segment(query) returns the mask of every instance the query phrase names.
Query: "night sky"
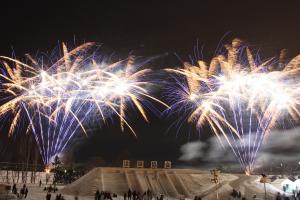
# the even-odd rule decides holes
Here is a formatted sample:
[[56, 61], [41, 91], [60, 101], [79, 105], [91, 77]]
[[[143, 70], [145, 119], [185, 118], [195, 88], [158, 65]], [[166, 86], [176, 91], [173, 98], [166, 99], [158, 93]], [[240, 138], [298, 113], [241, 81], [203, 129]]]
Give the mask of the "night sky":
[[[14, 53], [19, 58], [28, 53], [51, 50], [63, 41], [70, 45], [80, 44], [86, 41], [94, 41], [103, 45], [103, 51], [108, 54], [114, 53], [124, 59], [130, 53], [146, 57], [161, 55], [158, 59], [150, 63], [157, 69], [172, 65], [176, 66], [180, 65], [180, 61], [173, 53], [177, 53], [183, 60], [193, 53], [193, 48], [197, 43], [204, 46], [204, 58], [209, 60], [214, 53], [219, 42], [225, 36], [221, 43], [227, 42], [236, 37], [240, 37], [249, 43], [265, 57], [271, 57], [277, 55], [281, 48], [288, 48], [291, 57], [300, 52], [300, 1], [206, 1], [202, 0], [194, 1], [118, 1], [114, 0], [110, 1], [87, 1], [40, 1], [36, 3], [28, 1], [21, 2], [13, 1], [8, 5], [1, 5], [0, 10], [0, 54], [10, 56]], [[78, 162], [85, 161], [92, 157], [100, 156], [112, 162], [122, 155], [127, 155], [132, 159], [152, 159], [176, 161], [180, 154], [180, 146], [188, 141], [198, 139], [198, 134], [189, 135], [184, 128], [181, 134], [177, 137], [173, 128], [168, 130], [169, 121], [158, 115], [150, 113], [150, 123], [143, 122], [138, 115], [131, 120], [139, 137], [134, 137], [127, 131], [122, 133], [117, 123], [101, 128], [95, 128], [88, 138], [77, 138], [75, 142], [75, 148], [73, 152]], [[206, 139], [210, 134], [208, 130], [201, 134], [200, 139]]]

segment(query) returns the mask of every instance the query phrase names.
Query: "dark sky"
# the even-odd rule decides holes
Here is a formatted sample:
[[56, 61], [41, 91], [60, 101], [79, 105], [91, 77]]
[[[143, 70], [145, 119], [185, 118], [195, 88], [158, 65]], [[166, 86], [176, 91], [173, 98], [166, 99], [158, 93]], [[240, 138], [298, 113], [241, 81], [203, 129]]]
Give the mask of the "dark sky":
[[238, 36], [260, 47], [278, 49], [285, 47], [292, 50], [299, 49], [299, 42], [298, 38], [300, 34], [299, 25], [300, 16], [299, 9], [299, 1], [180, 1], [97, 1], [90, 1], [59, 1], [55, 3], [51, 1], [34, 3], [30, 1], [19, 2], [14, 0], [9, 6], [2, 5], [0, 14], [1, 20], [1, 35], [0, 42], [1, 48], [0, 53], [10, 54], [13, 46], [19, 55], [25, 52], [34, 52], [38, 49], [49, 49], [54, 47], [58, 41], [72, 41], [75, 35], [79, 42], [85, 40], [103, 43], [117, 51], [122, 50], [129, 51], [142, 46], [150, 54], [157, 54], [165, 52], [177, 52], [183, 49], [188, 51], [195, 43], [198, 38], [200, 43], [214, 49], [224, 33], [231, 32], [227, 39]]
[[[2, 4], [0, 10], [0, 54], [10, 56], [14, 50], [18, 58], [27, 53], [34, 53], [39, 50], [44, 51], [53, 49], [61, 40], [73, 45], [74, 37], [77, 44], [87, 41], [94, 41], [102, 44], [121, 56], [126, 56], [132, 50], [143, 56], [163, 55], [168, 52], [170, 54], [165, 59], [176, 60], [172, 53], [176, 52], [184, 57], [191, 52], [198, 39], [200, 45], [205, 45], [205, 51], [204, 56], [209, 59], [222, 37], [226, 35], [224, 42], [228, 42], [235, 37], [239, 37], [247, 41], [257, 49], [261, 49], [263, 55], [274, 56], [281, 48], [288, 48], [293, 57], [300, 49], [300, 1], [294, 1], [218, 1], [214, 0], [180, 1], [127, 1], [105, 0], [107, 1], [86, 1], [40, 1], [36, 3], [28, 1], [13, 1], [8, 5]], [[75, 152], [78, 159], [83, 160], [93, 156], [101, 156], [107, 159], [116, 158], [121, 152], [128, 150], [133, 158], [158, 159], [169, 159], [176, 160], [179, 156], [179, 146], [188, 140], [187, 134], [183, 133], [181, 139], [176, 137], [172, 130], [167, 132], [167, 123], [155, 116], [151, 116], [152, 122], [148, 125], [140, 120], [134, 122], [139, 137], [137, 139], [125, 133], [120, 133], [119, 127], [111, 127], [97, 130], [93, 136], [80, 142]], [[160, 61], [158, 65], [164, 65], [165, 61]]]

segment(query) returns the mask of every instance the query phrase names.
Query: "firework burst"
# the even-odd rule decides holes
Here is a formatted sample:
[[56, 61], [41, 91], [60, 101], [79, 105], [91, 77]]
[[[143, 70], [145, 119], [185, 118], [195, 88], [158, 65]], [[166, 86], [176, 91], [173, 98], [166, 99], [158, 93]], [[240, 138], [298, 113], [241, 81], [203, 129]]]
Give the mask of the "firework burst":
[[[258, 150], [270, 129], [278, 124], [281, 119], [288, 116], [294, 122], [298, 120], [299, 116], [299, 74], [300, 56], [295, 57], [285, 66], [281, 65], [276, 67], [269, 61], [259, 64], [255, 59], [249, 48], [242, 46], [242, 41], [238, 39], [234, 39], [230, 45], [226, 45], [227, 55], [219, 55], [213, 58], [209, 64], [201, 60], [197, 61], [197, 67], [185, 62], [183, 69], [166, 69], [168, 72], [178, 74], [175, 78], [177, 84], [168, 95], [170, 97], [172, 105], [170, 111], [180, 108], [187, 114], [183, 119], [190, 123], [195, 124], [197, 128], [201, 128], [207, 122], [223, 146], [223, 139], [230, 146], [245, 172], [249, 173], [253, 170]], [[241, 56], [245, 53], [246, 61], [241, 62]], [[179, 80], [182, 76], [186, 79], [183, 81]]]
[[80, 131], [87, 134], [85, 127], [85, 121], [91, 118], [90, 113], [98, 112], [100, 117], [99, 120], [104, 121], [114, 113], [120, 118], [120, 124], [122, 131], [126, 125], [135, 135], [135, 132], [128, 122], [126, 118], [126, 113], [129, 105], [134, 105], [145, 120], [148, 121], [143, 101], [150, 99], [166, 105], [161, 101], [151, 96], [148, 91], [150, 83], [142, 80], [151, 70], [149, 69], [139, 70], [135, 64], [133, 55], [127, 59], [112, 64], [108, 64], [104, 61], [98, 62], [94, 59], [94, 54], [87, 51], [95, 44], [91, 43], [86, 43], [70, 51], [69, 52], [65, 44], [62, 45], [63, 57], [57, 60], [49, 66], [43, 61], [37, 60], [27, 55], [30, 65], [7, 57], [1, 57], [4, 62], [1, 76], [1, 95], [0, 118], [5, 119], [7, 115], [14, 116], [10, 123], [9, 136], [14, 133], [22, 117], [26, 116], [28, 120], [28, 125], [25, 132], [32, 132], [39, 147], [44, 163], [48, 164], [51, 158], [64, 150], [67, 145], [76, 133]]

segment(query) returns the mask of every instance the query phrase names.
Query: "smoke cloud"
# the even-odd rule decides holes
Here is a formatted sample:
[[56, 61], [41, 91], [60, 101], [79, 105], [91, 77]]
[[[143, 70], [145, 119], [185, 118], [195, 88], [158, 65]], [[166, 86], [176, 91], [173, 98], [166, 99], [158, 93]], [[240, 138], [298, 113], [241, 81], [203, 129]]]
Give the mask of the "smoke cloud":
[[[300, 127], [288, 130], [275, 130], [270, 132], [261, 145], [259, 152], [257, 156], [257, 166], [266, 165], [264, 166], [272, 165], [284, 162], [285, 163], [292, 163], [296, 166], [300, 160]], [[181, 152], [182, 154], [179, 159], [188, 162], [193, 161], [197, 161], [201, 163], [206, 165], [210, 165], [220, 163], [224, 163], [231, 164], [236, 166], [238, 162], [233, 153], [230, 147], [224, 138], [221, 137], [221, 140], [224, 141], [222, 146], [219, 141], [216, 137], [212, 137], [206, 141], [195, 141], [184, 144], [181, 148]]]

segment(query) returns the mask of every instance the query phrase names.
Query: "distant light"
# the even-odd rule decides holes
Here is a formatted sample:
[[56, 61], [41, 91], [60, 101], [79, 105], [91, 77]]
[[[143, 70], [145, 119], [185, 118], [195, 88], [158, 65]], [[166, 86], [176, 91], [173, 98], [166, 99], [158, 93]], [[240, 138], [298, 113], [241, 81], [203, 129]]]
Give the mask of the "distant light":
[[45, 168], [46, 175], [47, 174], [51, 173], [50, 172], [50, 169], [49, 168]]

